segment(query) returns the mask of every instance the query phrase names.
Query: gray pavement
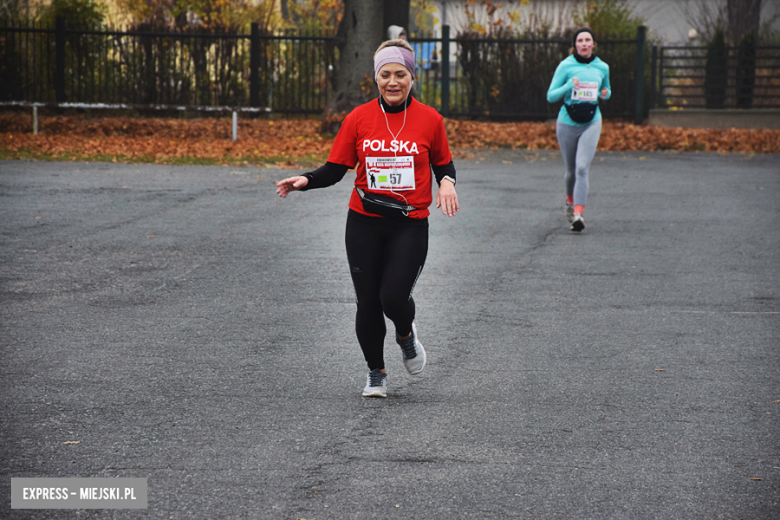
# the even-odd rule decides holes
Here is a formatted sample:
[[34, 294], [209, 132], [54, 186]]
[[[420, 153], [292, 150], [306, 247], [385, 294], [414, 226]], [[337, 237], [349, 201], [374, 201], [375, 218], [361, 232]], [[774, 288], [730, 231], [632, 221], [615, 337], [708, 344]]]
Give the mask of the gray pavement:
[[[294, 172], [266, 169], [0, 161], [0, 397], [2, 518], [495, 519], [780, 519], [780, 169], [780, 156], [656, 153], [599, 153], [594, 161], [585, 233], [570, 233], [563, 218], [562, 167], [557, 152], [495, 151], [456, 161], [462, 210], [454, 220], [433, 213], [428, 263], [415, 291], [420, 336], [431, 361], [422, 377], [407, 376], [395, 343], [386, 342], [390, 388], [387, 400], [361, 398], [366, 369], [353, 332], [354, 301], [342, 242], [350, 177], [334, 187], [277, 199], [272, 181]], [[10, 510], [11, 477], [147, 477], [148, 510]]]

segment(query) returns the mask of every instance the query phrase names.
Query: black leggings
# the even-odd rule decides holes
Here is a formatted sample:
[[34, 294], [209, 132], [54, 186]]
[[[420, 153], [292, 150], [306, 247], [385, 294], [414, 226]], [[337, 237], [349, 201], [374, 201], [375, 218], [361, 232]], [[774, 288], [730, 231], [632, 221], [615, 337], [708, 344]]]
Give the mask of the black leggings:
[[405, 336], [410, 333], [415, 314], [415, 307], [412, 292], [426, 260], [428, 247], [428, 219], [414, 219], [400, 220], [366, 216], [350, 211], [348, 216], [346, 230], [346, 245], [348, 261], [356, 295], [357, 310], [356, 317], [356, 331], [358, 340], [370, 370], [384, 368], [383, 349], [386, 332], [385, 315], [394, 323], [398, 335]]

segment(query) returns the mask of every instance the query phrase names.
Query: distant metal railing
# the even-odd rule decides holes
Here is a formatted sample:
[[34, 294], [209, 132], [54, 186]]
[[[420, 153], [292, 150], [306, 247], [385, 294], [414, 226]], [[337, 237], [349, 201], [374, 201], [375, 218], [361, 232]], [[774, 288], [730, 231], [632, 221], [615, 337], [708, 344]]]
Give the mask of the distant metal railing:
[[657, 84], [653, 81], [652, 106], [659, 108], [780, 108], [780, 46], [759, 46], [754, 48], [755, 54], [748, 57], [740, 56], [740, 49], [736, 47], [724, 48], [726, 59], [712, 65], [707, 73], [708, 47], [689, 47], [673, 46], [653, 49], [653, 70], [657, 72]]
[[205, 106], [185, 106], [177, 105], [123, 104], [54, 102], [46, 103], [19, 101], [10, 102], [0, 102], [0, 107], [32, 108], [32, 130], [34, 135], [38, 135], [39, 124], [38, 109], [44, 107], [58, 109], [73, 109], [98, 110], [102, 109], [117, 110], [162, 111], [226, 112], [232, 112], [232, 140], [236, 141], [238, 137], [238, 113], [271, 113], [271, 108], [249, 107]]

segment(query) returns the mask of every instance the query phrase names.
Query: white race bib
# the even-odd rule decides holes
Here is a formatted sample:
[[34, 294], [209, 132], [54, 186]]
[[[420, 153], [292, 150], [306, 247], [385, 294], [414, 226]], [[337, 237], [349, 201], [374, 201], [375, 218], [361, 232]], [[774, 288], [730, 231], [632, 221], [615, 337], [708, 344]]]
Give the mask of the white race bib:
[[412, 156], [400, 156], [398, 157], [366, 157], [365, 161], [368, 187], [369, 190], [378, 191], [392, 191], [415, 190], [414, 160]]
[[572, 90], [572, 100], [594, 102], [598, 101], [598, 82], [591, 82], [579, 81], [579, 85]]

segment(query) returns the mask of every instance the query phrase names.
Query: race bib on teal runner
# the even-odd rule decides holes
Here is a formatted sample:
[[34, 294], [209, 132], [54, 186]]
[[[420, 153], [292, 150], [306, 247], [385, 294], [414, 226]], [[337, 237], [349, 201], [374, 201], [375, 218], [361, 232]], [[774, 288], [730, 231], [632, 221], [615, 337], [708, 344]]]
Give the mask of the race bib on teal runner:
[[572, 94], [572, 100], [592, 102], [598, 102], [598, 82], [590, 82], [580, 81], [578, 86], [573, 89]]

